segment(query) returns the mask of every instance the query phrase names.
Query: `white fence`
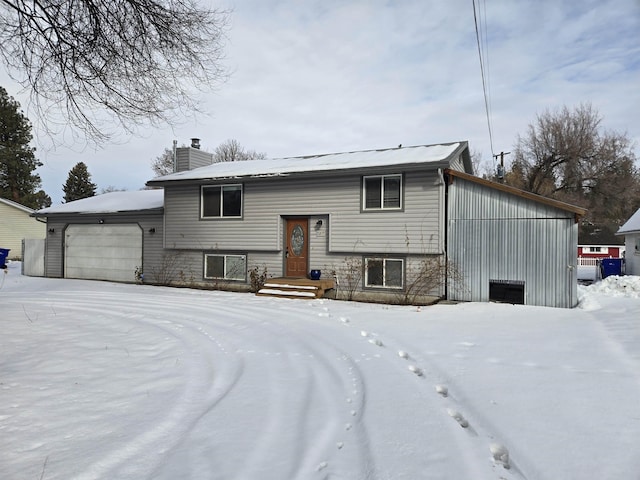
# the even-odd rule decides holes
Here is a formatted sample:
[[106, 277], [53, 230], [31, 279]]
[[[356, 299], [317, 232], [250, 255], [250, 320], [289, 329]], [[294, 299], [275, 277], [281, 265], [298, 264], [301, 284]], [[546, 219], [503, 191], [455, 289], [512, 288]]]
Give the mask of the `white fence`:
[[[615, 258], [613, 257], [600, 258], [586, 257], [578, 257], [577, 268], [577, 276], [578, 280], [589, 280], [594, 281], [601, 280], [602, 276], [600, 270], [598, 266], [598, 262], [607, 258]], [[623, 273], [624, 271], [624, 265], [623, 267]]]
[[45, 253], [45, 239], [23, 239], [22, 246], [22, 274], [28, 276], [44, 277], [45, 273], [45, 263], [44, 259]]
[[599, 259], [597, 258], [578, 257], [578, 266], [591, 266], [596, 267], [598, 263], [597, 263]]

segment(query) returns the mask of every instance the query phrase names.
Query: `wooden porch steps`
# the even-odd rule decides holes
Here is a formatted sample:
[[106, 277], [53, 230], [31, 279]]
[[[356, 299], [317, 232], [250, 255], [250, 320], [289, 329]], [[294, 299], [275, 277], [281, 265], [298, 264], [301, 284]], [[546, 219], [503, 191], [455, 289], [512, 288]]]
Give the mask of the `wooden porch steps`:
[[275, 297], [303, 299], [322, 298], [327, 290], [335, 288], [335, 283], [333, 279], [329, 280], [324, 279], [314, 280], [303, 278], [282, 277], [280, 278], [270, 278], [256, 294], [260, 296], [271, 296]]

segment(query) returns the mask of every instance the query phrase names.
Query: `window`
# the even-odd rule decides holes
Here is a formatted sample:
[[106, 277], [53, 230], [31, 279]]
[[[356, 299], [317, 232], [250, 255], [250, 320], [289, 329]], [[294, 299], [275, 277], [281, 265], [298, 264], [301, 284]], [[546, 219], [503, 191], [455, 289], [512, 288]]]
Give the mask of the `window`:
[[588, 253], [595, 253], [608, 254], [608, 247], [593, 246], [591, 247], [587, 247], [588, 251]]
[[201, 186], [201, 218], [242, 217], [242, 185], [225, 185], [221, 186]]
[[246, 255], [233, 255], [205, 254], [204, 278], [209, 279], [220, 279], [246, 281]]
[[400, 259], [376, 258], [365, 258], [365, 287], [403, 288], [404, 266], [404, 260]]
[[402, 175], [392, 175], [368, 176], [363, 178], [363, 210], [370, 210], [402, 209]]

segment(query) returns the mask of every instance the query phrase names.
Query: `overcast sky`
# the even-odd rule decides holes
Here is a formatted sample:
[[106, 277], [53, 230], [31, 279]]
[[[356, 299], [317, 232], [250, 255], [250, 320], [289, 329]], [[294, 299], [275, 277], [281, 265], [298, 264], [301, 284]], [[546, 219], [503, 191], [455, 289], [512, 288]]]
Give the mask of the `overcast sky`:
[[[360, 0], [245, 0], [212, 2], [211, 7], [232, 8], [225, 63], [233, 75], [214, 93], [201, 98], [206, 114], [174, 128], [145, 129], [134, 137], [122, 137], [119, 143], [106, 145], [100, 150], [58, 147], [50, 148], [48, 139], [35, 130], [38, 159], [45, 165], [38, 169], [44, 188], [56, 205], [62, 201], [62, 186], [71, 168], [79, 161], [85, 162], [98, 189], [110, 186], [131, 190], [139, 189], [154, 175], [149, 164], [177, 139], [179, 145], [189, 143], [192, 136], [200, 138], [203, 149], [210, 151], [232, 137], [248, 149], [264, 152], [270, 157], [294, 156], [439, 143], [464, 140], [488, 162], [492, 154], [487, 124], [473, 14], [472, 0]], [[512, 150], [518, 134], [524, 134], [539, 112], [590, 102], [604, 118], [604, 127], [626, 133], [640, 146], [640, 0], [490, 1], [475, 0], [482, 13], [480, 28], [486, 32], [486, 63], [494, 153]], [[28, 100], [2, 72], [0, 80], [29, 116]]]

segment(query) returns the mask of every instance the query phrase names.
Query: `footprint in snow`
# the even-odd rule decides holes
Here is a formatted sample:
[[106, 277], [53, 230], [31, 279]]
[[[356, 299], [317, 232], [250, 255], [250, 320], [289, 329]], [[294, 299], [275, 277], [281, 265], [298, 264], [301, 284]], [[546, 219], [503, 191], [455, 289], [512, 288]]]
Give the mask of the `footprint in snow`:
[[370, 343], [377, 346], [383, 346], [383, 342], [380, 340], [376, 338], [377, 339], [370, 339], [369, 342]]
[[326, 462], [321, 462], [317, 467], [316, 469], [318, 472], [324, 469], [328, 466], [328, 463]]
[[445, 397], [449, 396], [448, 395], [448, 389], [446, 386], [442, 385], [436, 385], [435, 388], [436, 392], [442, 396]]
[[369, 333], [363, 330], [363, 331], [360, 332], [361, 336], [364, 337], [368, 337], [369, 335]]
[[398, 351], [398, 356], [404, 359], [409, 359], [410, 357], [408, 353], [402, 350]]
[[407, 368], [416, 375], [419, 376], [423, 376], [423, 370], [418, 367], [414, 365], [411, 365]]
[[509, 454], [508, 450], [504, 445], [497, 443], [491, 443], [490, 446], [490, 451], [492, 455], [494, 462], [501, 465], [506, 469], [510, 468], [509, 458]]
[[448, 408], [450, 409], [447, 409], [447, 413], [459, 423], [462, 428], [467, 428], [469, 425], [468, 421], [467, 421], [461, 413], [453, 409]]
[[343, 323], [349, 323], [350, 320], [346, 317], [340, 317], [340, 321]]

